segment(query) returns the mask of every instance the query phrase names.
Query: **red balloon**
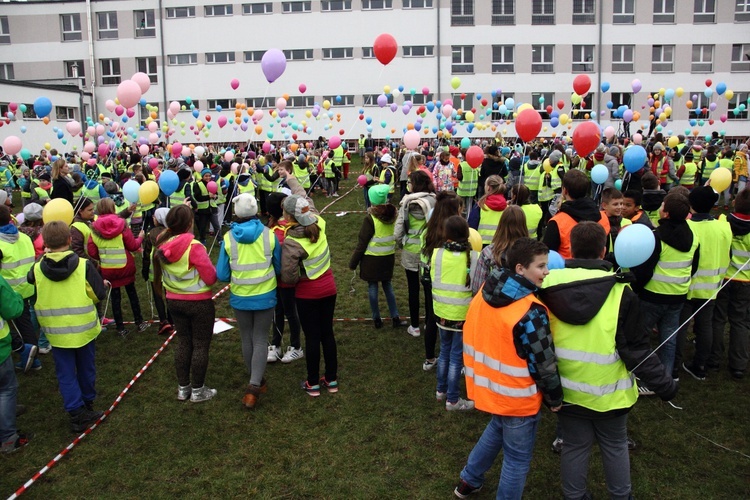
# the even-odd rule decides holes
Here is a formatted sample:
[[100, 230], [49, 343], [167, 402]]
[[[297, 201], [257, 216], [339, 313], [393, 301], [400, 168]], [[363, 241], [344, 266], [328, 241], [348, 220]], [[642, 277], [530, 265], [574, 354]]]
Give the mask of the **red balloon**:
[[210, 115], [206, 115], [205, 118], [206, 121], [209, 122], [211, 121], [211, 117]]
[[339, 131], [339, 135], [343, 136], [345, 133], [344, 129], [340, 129]]
[[546, 108], [546, 112], [549, 114], [551, 114], [553, 110], [553, 109], [551, 105], [547, 105]]
[[394, 37], [389, 34], [385, 33], [378, 36], [375, 40], [373, 47], [373, 51], [375, 56], [383, 65], [387, 65], [393, 60], [397, 53], [398, 49], [398, 45]]
[[483, 98], [481, 101], [482, 106], [485, 107], [489, 104], [488, 103], [487, 99]]
[[582, 74], [575, 77], [573, 84], [573, 88], [576, 94], [583, 96], [588, 92], [591, 86], [591, 80], [589, 76], [585, 74]]
[[601, 139], [601, 131], [599, 127], [595, 122], [587, 121], [578, 125], [574, 131], [572, 138], [574, 146], [578, 155], [582, 157], [586, 156], [593, 152], [599, 144]]
[[484, 158], [484, 153], [482, 149], [478, 146], [475, 145], [468, 148], [465, 157], [466, 161], [471, 168], [476, 168], [480, 166], [483, 162]]
[[517, 134], [524, 142], [528, 142], [537, 137], [542, 127], [542, 118], [536, 110], [532, 109], [524, 109], [516, 118], [515, 126]]
[[711, 79], [707, 79], [705, 82], [706, 87], [710, 87], [712, 85], [712, 81]]
[[466, 98], [466, 94], [465, 93], [461, 93], [463, 94], [460, 94], [461, 99], [464, 100]]
[[556, 102], [558, 109], [562, 110], [564, 108], [565, 104], [566, 103], [562, 100], [560, 100]]

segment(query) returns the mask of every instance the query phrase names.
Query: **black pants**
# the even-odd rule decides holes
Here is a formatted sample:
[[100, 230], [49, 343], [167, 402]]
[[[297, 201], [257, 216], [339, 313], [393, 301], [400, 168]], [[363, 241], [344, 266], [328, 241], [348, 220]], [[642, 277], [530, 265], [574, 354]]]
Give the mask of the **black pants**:
[[432, 359], [436, 358], [435, 348], [438, 337], [438, 332], [435, 315], [433, 309], [433, 300], [431, 284], [423, 284], [425, 304], [426, 318], [425, 323], [426, 325], [424, 337], [425, 347], [425, 359]]
[[[113, 316], [118, 330], [122, 330], [124, 327], [124, 323], [121, 305], [122, 296], [121, 295], [121, 287], [111, 288], [111, 293]], [[129, 300], [135, 323], [140, 324], [143, 320], [136, 288], [134, 283], [132, 283], [124, 286]]]
[[211, 216], [210, 212], [197, 212], [195, 215], [195, 219], [196, 225], [198, 232], [198, 237], [199, 241], [205, 244], [207, 231], [211, 220]]
[[263, 190], [259, 190], [259, 198], [260, 214], [266, 214], [267, 212], [267, 199], [270, 193], [269, 191]]
[[25, 344], [38, 345], [38, 335], [34, 328], [31, 318], [30, 310], [31, 306], [31, 298], [23, 300], [23, 310], [20, 316], [16, 318], [9, 324], [11, 337], [12, 351], [17, 352], [23, 350]]
[[417, 328], [419, 327], [420, 295], [420, 291], [419, 272], [406, 269], [405, 271], [407, 280], [408, 292], [408, 299], [410, 318], [410, 323], [412, 327]]
[[282, 337], [284, 330], [284, 318], [288, 319], [290, 331], [290, 345], [297, 349], [301, 348], [300, 335], [301, 328], [300, 323], [295, 296], [295, 288], [289, 288], [277, 287], [276, 291], [277, 295], [277, 301], [275, 311], [272, 344], [277, 347], [281, 347]]
[[166, 308], [164, 299], [162, 295], [157, 293], [153, 283], [149, 283], [151, 290], [153, 299], [159, 318], [160, 322], [168, 322], [173, 325], [173, 321], [170, 313]]
[[337, 348], [333, 328], [333, 323], [336, 298], [336, 294], [322, 299], [296, 299], [300, 322], [305, 334], [305, 356], [307, 368], [307, 380], [310, 385], [319, 385], [319, 368], [321, 345], [325, 364], [325, 377], [328, 382], [337, 381]]
[[191, 385], [191, 375], [193, 388], [201, 388], [204, 384], [208, 365], [210, 344], [212, 340], [215, 311], [215, 305], [213, 300], [209, 299], [194, 301], [167, 299], [167, 305], [175, 320], [174, 324], [179, 342], [175, 350], [175, 365], [179, 386], [186, 386]]

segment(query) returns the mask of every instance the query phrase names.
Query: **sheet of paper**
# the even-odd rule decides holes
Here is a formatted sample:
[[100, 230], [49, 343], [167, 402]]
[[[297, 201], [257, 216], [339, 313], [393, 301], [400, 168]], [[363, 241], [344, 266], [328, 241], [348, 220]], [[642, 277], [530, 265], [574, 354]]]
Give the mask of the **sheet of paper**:
[[229, 330], [233, 328], [233, 326], [229, 324], [222, 320], [216, 320], [214, 324], [213, 334], [216, 335], [224, 332]]

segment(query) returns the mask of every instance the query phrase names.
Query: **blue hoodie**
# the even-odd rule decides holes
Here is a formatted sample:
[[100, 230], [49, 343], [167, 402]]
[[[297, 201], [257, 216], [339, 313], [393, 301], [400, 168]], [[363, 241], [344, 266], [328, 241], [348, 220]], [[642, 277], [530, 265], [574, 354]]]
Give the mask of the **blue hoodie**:
[[92, 179], [87, 181], [86, 180], [85, 186], [86, 188], [91, 189], [95, 188], [98, 184], [99, 188], [99, 193], [100, 199], [108, 198], [110, 197], [101, 184], [99, 184], [96, 180]]
[[[263, 310], [275, 307], [276, 303], [276, 289], [266, 293], [252, 296], [238, 296], [230, 291], [230, 306], [239, 310]], [[241, 223], [232, 223], [230, 231], [238, 243], [251, 244], [261, 237], [264, 226], [256, 217]], [[223, 239], [220, 246], [220, 252], [217, 267], [217, 276], [220, 281], [228, 282], [231, 278], [231, 271], [229, 257], [225, 249]], [[272, 264], [276, 274], [280, 274], [281, 268], [280, 262], [281, 254], [281, 246], [273, 233], [276, 242], [272, 257]]]

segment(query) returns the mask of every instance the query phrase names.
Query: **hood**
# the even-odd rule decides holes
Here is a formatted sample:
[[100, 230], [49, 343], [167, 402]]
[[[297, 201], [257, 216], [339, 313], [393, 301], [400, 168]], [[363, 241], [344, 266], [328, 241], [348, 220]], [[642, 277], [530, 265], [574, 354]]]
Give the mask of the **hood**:
[[264, 226], [259, 219], [255, 218], [239, 223], [233, 223], [230, 230], [233, 236], [238, 242], [247, 244], [255, 242], [262, 234]]
[[658, 190], [643, 190], [642, 205], [643, 210], [650, 211], [657, 210], [661, 205], [666, 195], [666, 191], [660, 189]]
[[485, 158], [494, 161], [499, 162], [503, 161], [503, 157], [502, 156], [487, 154], [485, 154]]
[[77, 268], [79, 261], [79, 256], [70, 250], [63, 252], [56, 252], [46, 253], [39, 263], [41, 272], [49, 279], [56, 282], [62, 281], [68, 278]]
[[18, 228], [12, 223], [8, 224], [0, 227], [0, 240], [13, 244], [18, 240]]
[[490, 305], [497, 308], [504, 307], [533, 293], [538, 289], [525, 278], [505, 268], [496, 268], [490, 273], [485, 282], [482, 289], [482, 295], [485, 301]]
[[601, 213], [595, 202], [588, 197], [578, 199], [564, 202], [561, 206], [560, 211], [569, 215], [577, 222], [586, 221], [591, 221], [598, 222], [601, 217]]
[[89, 180], [84, 183], [84, 186], [89, 189], [93, 189], [97, 187], [98, 186], [98, 182], [96, 180], [92, 179]]
[[705, 159], [711, 162], [716, 161], [717, 159], [717, 155], [714, 153], [707, 153], [705, 157]]
[[541, 163], [540, 161], [536, 160], [531, 160], [526, 164], [525, 169], [528, 170], [534, 170], [538, 168]]
[[681, 252], [687, 252], [692, 246], [694, 235], [686, 221], [675, 221], [671, 219], [660, 219], [659, 223], [659, 227], [655, 229], [655, 232], [663, 242], [676, 249]]
[[507, 206], [507, 201], [503, 194], [493, 194], [486, 197], [485, 202], [484, 202], [486, 206], [495, 211], [503, 211]]
[[396, 220], [398, 211], [394, 205], [388, 203], [381, 205], [376, 205], [369, 208], [368, 211], [373, 217], [375, 217], [385, 224], [393, 224]]
[[126, 221], [115, 214], [107, 214], [96, 218], [98, 219], [92, 223], [92, 230], [105, 239], [111, 239], [122, 233], [126, 227]]
[[737, 213], [733, 213], [728, 216], [727, 220], [730, 224], [732, 231], [733, 236], [744, 236], [750, 233], [750, 216], [745, 215]]
[[173, 263], [179, 260], [190, 247], [194, 237], [193, 233], [184, 233], [171, 240], [162, 244], [159, 248], [162, 255], [169, 263]]
[[412, 193], [408, 194], [402, 199], [401, 204], [408, 206], [408, 213], [414, 217], [421, 220], [426, 218], [426, 216], [430, 209], [434, 208], [436, 198], [434, 194], [421, 192], [419, 193]]

